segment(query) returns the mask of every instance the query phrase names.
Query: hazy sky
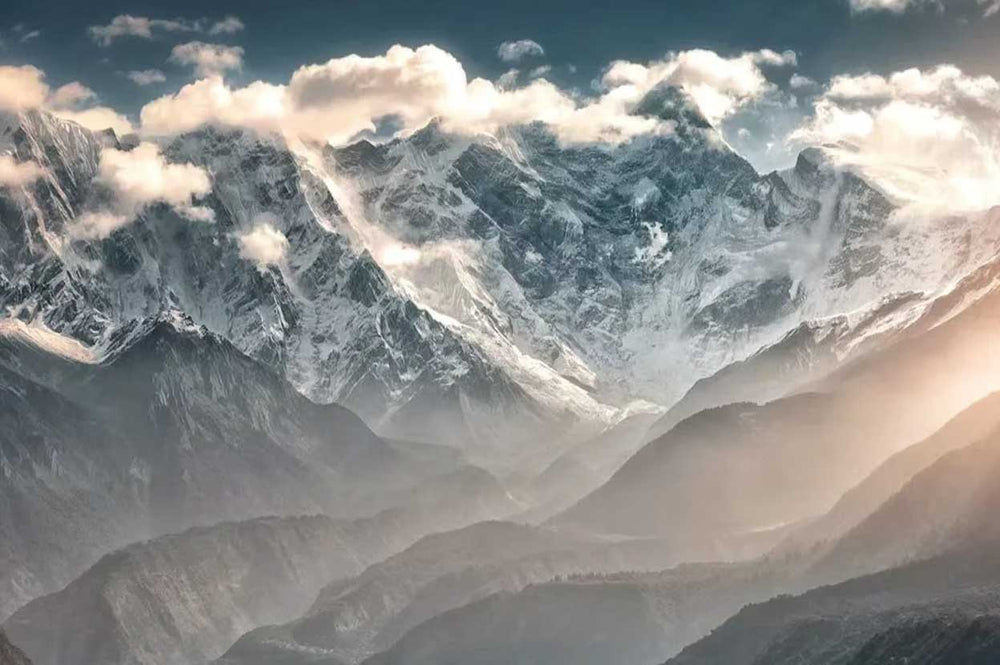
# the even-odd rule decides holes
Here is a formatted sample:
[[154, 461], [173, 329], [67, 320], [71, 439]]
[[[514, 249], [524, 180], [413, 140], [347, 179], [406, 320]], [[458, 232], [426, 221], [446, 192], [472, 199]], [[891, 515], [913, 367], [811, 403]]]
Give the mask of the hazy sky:
[[[256, 81], [283, 86], [298, 68], [354, 54], [368, 58], [383, 56], [394, 43], [415, 48], [428, 43], [455, 58], [470, 81], [479, 76], [506, 90], [544, 79], [582, 105], [608, 91], [608, 68], [614, 61], [667, 64], [657, 70], [704, 102], [720, 79], [700, 65], [696, 76], [672, 73], [679, 54], [703, 48], [726, 60], [768, 49], [776, 54], [795, 53], [794, 62], [753, 55], [753, 66], [766, 79], [766, 87], [721, 90], [727, 99], [712, 119], [723, 128], [724, 137], [762, 171], [790, 164], [805, 135], [809, 140], [840, 141], [867, 131], [866, 142], [884, 151], [886, 142], [913, 143], [909, 138], [878, 135], [879, 112], [893, 101], [905, 101], [915, 108], [899, 109], [917, 131], [929, 122], [965, 122], [962, 144], [949, 147], [952, 155], [980, 148], [990, 170], [995, 127], [983, 125], [982, 112], [955, 98], [955, 90], [981, 89], [976, 105], [990, 108], [996, 93], [982, 83], [1000, 77], [1000, 17], [992, 0], [623, 0], [592, 2], [510, 0], [490, 3], [431, 0], [197, 2], [5, 0], [0, 17], [0, 65], [31, 65], [41, 70], [51, 91], [75, 80], [96, 94], [71, 97], [73, 108], [110, 107], [139, 127], [142, 105], [216, 73], [225, 77], [227, 90], [238, 90]], [[925, 78], [917, 87], [936, 86], [938, 94], [913, 97], [915, 88], [884, 85], [880, 92], [830, 97], [830, 81], [835, 76], [889, 75], [916, 66]], [[836, 104], [839, 115], [815, 122], [817, 103]], [[959, 73], [931, 79], [947, 63]], [[497, 51], [503, 42], [523, 42], [508, 48], [505, 60]], [[387, 101], [388, 115], [405, 114]], [[954, 138], [953, 126], [940, 123], [941, 130]], [[403, 95], [426, 94], [408, 89]]]

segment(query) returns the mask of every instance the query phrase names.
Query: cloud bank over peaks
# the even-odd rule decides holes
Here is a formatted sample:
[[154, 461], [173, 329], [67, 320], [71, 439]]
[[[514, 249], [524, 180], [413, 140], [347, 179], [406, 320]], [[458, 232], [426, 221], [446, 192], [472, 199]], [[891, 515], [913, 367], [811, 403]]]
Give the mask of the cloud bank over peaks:
[[305, 139], [343, 143], [362, 132], [374, 131], [380, 118], [398, 117], [404, 132], [414, 131], [436, 117], [451, 131], [470, 133], [495, 131], [498, 127], [538, 121], [547, 124], [564, 143], [621, 142], [640, 134], [670, 131], [670, 124], [656, 118], [636, 116], [632, 113], [645, 94], [663, 82], [683, 88], [708, 118], [718, 120], [773, 89], [762, 68], [795, 65], [795, 53], [764, 50], [727, 58], [709, 51], [697, 50], [668, 54], [663, 60], [641, 64], [620, 61], [612, 64], [602, 79], [600, 93], [587, 99], [561, 89], [544, 78], [544, 71], [520, 88], [514, 78], [497, 84], [480, 78], [469, 80], [461, 63], [449, 53], [430, 44], [415, 49], [398, 45], [377, 56], [350, 55], [297, 69], [285, 86], [258, 81], [242, 88], [231, 88], [217, 74], [193, 83], [172, 94], [150, 102], [141, 110], [142, 130], [152, 136], [177, 134], [210, 123], [281, 133]]
[[91, 105], [97, 101], [97, 96], [93, 91], [78, 82], [72, 82], [52, 91], [46, 82], [44, 71], [30, 65], [18, 66], [0, 66], [0, 110], [17, 113], [39, 109], [47, 110], [62, 118], [74, 121], [92, 130], [99, 131], [110, 127], [120, 135], [131, 133], [134, 129], [128, 119], [108, 107]]
[[22, 66], [0, 66], [0, 110], [18, 112], [39, 108], [44, 104], [49, 92], [49, 87], [44, 80], [44, 72], [37, 68], [29, 65]]
[[817, 101], [812, 118], [790, 137], [794, 143], [828, 145], [828, 151], [840, 163], [857, 167], [892, 195], [921, 207], [967, 210], [981, 209], [1000, 203], [1000, 82], [989, 76], [969, 76], [956, 67], [946, 65], [930, 69], [909, 69], [886, 76], [871, 74], [834, 77]]
[[709, 50], [695, 49], [671, 54], [664, 59], [644, 64], [622, 61], [615, 61], [605, 74], [602, 83], [608, 89], [631, 87], [643, 94], [663, 83], [682, 89], [691, 97], [705, 117], [712, 123], [717, 123], [747, 103], [775, 90], [775, 86], [768, 81], [761, 67], [794, 67], [797, 63], [797, 55], [791, 51], [780, 53], [768, 49], [744, 53], [738, 57], [727, 58]]
[[211, 180], [206, 170], [190, 164], [167, 163], [156, 144], [144, 142], [129, 151], [104, 149], [101, 154], [98, 171], [97, 182], [111, 193], [111, 205], [107, 208], [82, 214], [77, 220], [72, 233], [79, 238], [103, 238], [129, 223], [150, 205], [161, 203], [170, 206], [181, 216], [192, 221], [209, 222], [214, 220], [214, 215], [210, 208], [196, 205], [195, 201], [211, 192]]

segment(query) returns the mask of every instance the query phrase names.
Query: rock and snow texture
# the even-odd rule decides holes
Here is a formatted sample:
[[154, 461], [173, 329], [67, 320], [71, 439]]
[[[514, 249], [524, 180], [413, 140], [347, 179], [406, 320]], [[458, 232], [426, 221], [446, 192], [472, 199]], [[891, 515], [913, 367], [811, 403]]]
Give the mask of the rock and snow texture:
[[[162, 159], [199, 168], [211, 176], [211, 191], [197, 201], [215, 222], [192, 222], [167, 203], [153, 203], [104, 240], [74, 234], [80, 215], [107, 207], [109, 193], [97, 177], [103, 148], [128, 150], [110, 134], [97, 135], [42, 113], [5, 117], [1, 149], [40, 165], [45, 173], [36, 182], [0, 194], [5, 252], [0, 258], [0, 303], [10, 314], [98, 347], [131, 319], [175, 308], [275, 368], [312, 399], [350, 406], [379, 432], [469, 447], [482, 461], [513, 466], [545, 440], [556, 449], [615, 424], [635, 399], [668, 406], [692, 383], [784, 336], [803, 322], [869, 308], [890, 294], [937, 292], [992, 255], [1000, 231], [983, 216], [968, 220], [896, 220], [894, 204], [855, 175], [833, 169], [817, 151], [807, 151], [790, 171], [760, 176], [689, 112], [673, 135], [640, 138], [616, 147], [563, 147], [539, 125], [504, 129], [495, 136], [456, 136], [434, 123], [408, 137], [379, 145], [365, 141], [339, 148], [285, 143], [248, 133], [205, 129], [178, 138], [162, 148]], [[677, 113], [653, 95], [642, 112]]]
[[[764, 404], [738, 403], [703, 410], [685, 419], [630, 458], [608, 482], [553, 519], [555, 523], [617, 534], [689, 537], [699, 534], [725, 539], [823, 514], [851, 487], [896, 452], [929, 436], [971, 403], [1000, 388], [1000, 290], [954, 313], [955, 302], [964, 294], [952, 293], [933, 303], [925, 316], [935, 323], [844, 365], [800, 392]], [[966, 290], [979, 283], [978, 278], [965, 284]], [[717, 478], [725, 478], [725, 486], [720, 488]]]

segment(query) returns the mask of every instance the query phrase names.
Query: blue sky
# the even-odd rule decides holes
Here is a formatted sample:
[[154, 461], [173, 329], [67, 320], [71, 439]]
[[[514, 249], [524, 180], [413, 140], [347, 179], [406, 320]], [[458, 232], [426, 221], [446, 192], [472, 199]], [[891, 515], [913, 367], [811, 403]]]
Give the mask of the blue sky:
[[[795, 152], [778, 147], [810, 114], [831, 78], [838, 75], [889, 74], [914, 66], [926, 70], [952, 63], [966, 76], [1000, 77], [1000, 15], [992, 15], [989, 0], [627, 0], [589, 2], [512, 0], [493, 3], [417, 0], [202, 2], [184, 0], [168, 3], [140, 0], [73, 2], [62, 0], [6, 0], [0, 19], [0, 64], [38, 66], [51, 88], [76, 80], [95, 92], [100, 102], [136, 121], [143, 103], [176, 91], [199, 76], [192, 67], [170, 57], [173, 47], [192, 40], [242, 49], [240, 67], [225, 70], [227, 84], [235, 88], [259, 80], [282, 85], [298, 67], [354, 53], [377, 57], [393, 44], [432, 44], [458, 59], [468, 76], [496, 81], [513, 66], [520, 68], [523, 84], [530, 70], [545, 66], [544, 78], [575, 96], [590, 95], [611, 61], [619, 60], [643, 63], [664, 59], [668, 53], [706, 48], [726, 58], [765, 48], [796, 53], [796, 66], [764, 68], [769, 84], [788, 95], [756, 97], [723, 120], [726, 138], [762, 170], [788, 164]], [[198, 26], [197, 30], [152, 30], [150, 39], [125, 35], [102, 47], [87, 30], [125, 14]], [[500, 42], [533, 39], [545, 53], [512, 65], [496, 56]], [[161, 71], [165, 80], [140, 87], [127, 77], [128, 71]], [[229, 16], [239, 17], [244, 29], [210, 34], [212, 24]], [[817, 88], [790, 90], [791, 76], [816, 82]], [[863, 3], [882, 5], [863, 12]]]

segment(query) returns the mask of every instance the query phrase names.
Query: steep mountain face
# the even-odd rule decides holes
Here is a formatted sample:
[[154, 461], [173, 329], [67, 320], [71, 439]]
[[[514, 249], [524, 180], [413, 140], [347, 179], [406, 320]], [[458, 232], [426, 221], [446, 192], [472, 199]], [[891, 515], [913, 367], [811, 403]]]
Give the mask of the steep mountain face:
[[[890, 294], [869, 306], [849, 313], [804, 322], [776, 342], [762, 347], [748, 357], [730, 364], [713, 374], [696, 382], [649, 430], [647, 439], [652, 440], [666, 433], [680, 422], [702, 410], [739, 402], [765, 403], [802, 390], [811, 384], [818, 382], [840, 367], [874, 354], [908, 338], [918, 336], [956, 316], [1000, 288], [1000, 262], [992, 258], [931, 298], [916, 292]], [[998, 212], [992, 210], [985, 219], [996, 221]]]
[[[953, 309], [949, 295], [938, 309], [951, 313], [923, 333], [902, 337], [896, 343], [856, 359], [804, 392], [761, 405], [737, 404], [704, 411], [684, 421], [637, 453], [610, 481], [557, 518], [555, 522], [627, 534], [732, 534], [788, 523], [825, 513], [845, 491], [897, 450], [929, 435], [971, 402], [996, 389], [1000, 358], [996, 352], [1000, 319], [1000, 295], [992, 291], [964, 309]], [[726, 477], [725, 487], [720, 487], [713, 479]]]
[[300, 618], [284, 625], [260, 628], [244, 636], [218, 661], [223, 664], [262, 665], [267, 663], [358, 662], [393, 645], [412, 628], [436, 616], [501, 591], [517, 591], [530, 584], [551, 580], [556, 576], [601, 571], [661, 569], [676, 562], [679, 554], [660, 541], [611, 542], [510, 523], [486, 522], [460, 530], [426, 537], [405, 551], [367, 569], [357, 577], [333, 583], [322, 590], [312, 608]]
[[[87, 344], [101, 343], [131, 320], [175, 307], [251, 356], [270, 364], [315, 401], [344, 403], [382, 433], [462, 445], [493, 465], [529, 464], [541, 441], [575, 443], [617, 421], [623, 404], [638, 398], [669, 405], [693, 381], [786, 335], [802, 322], [867, 307], [890, 293], [931, 293], [983, 262], [998, 245], [996, 227], [979, 218], [908, 225], [889, 222], [894, 206], [859, 178], [832, 168], [819, 153], [807, 152], [789, 172], [759, 176], [691, 112], [677, 115], [677, 99], [655, 94], [641, 110], [681, 119], [675, 135], [641, 138], [620, 146], [565, 147], [540, 126], [511, 128], [494, 137], [449, 135], [435, 123], [405, 139], [377, 145], [363, 141], [343, 148], [291, 145], [247, 133], [207, 129], [181, 137], [164, 148], [169, 159], [205, 167], [212, 175], [212, 224], [187, 223], [165, 206], [151, 206], [131, 225], [98, 242], [72, 238], [73, 219], [108, 195], [93, 179], [102, 146], [121, 147], [112, 135], [91, 133], [41, 113], [4, 117], [1, 147], [43, 166], [47, 175], [29, 187], [0, 192], [9, 247], [0, 258], [0, 305], [23, 320], [36, 319]], [[264, 219], [289, 239], [287, 254], [279, 266], [262, 269], [240, 255], [238, 237]]]
[[[11, 221], [22, 225], [3, 266], [4, 289], [0, 299], [7, 310], [24, 319], [41, 319], [52, 329], [89, 343], [105, 344], [108, 336], [137, 317], [154, 316], [165, 309], [179, 308], [250, 355], [277, 367], [302, 391], [319, 401], [345, 403], [377, 425], [383, 415], [403, 409], [411, 427], [398, 429], [411, 437], [468, 444], [472, 437], [461, 406], [469, 401], [501, 414], [513, 407], [537, 426], [544, 422], [571, 425], [573, 419], [561, 409], [547, 410], [524, 393], [522, 387], [399, 291], [369, 253], [340, 231], [348, 226], [322, 172], [311, 169], [307, 156], [297, 156], [276, 141], [246, 134], [209, 130], [182, 138], [167, 149], [167, 157], [200, 165], [212, 171], [215, 188], [208, 201], [216, 216], [215, 224], [189, 224], [163, 205], [150, 208], [132, 225], [99, 242], [71, 239], [72, 219], [101, 198], [93, 179], [102, 138], [41, 113], [15, 117], [5, 137], [19, 158], [35, 160], [49, 172], [37, 185], [2, 196], [12, 213]], [[263, 218], [271, 221], [289, 240], [289, 252], [280, 269], [264, 270], [240, 256], [237, 236]]]
[[[707, 133], [688, 127], [672, 136], [639, 140], [614, 148], [563, 148], [540, 127], [512, 129], [491, 140], [450, 138], [432, 126], [407, 141], [330, 151], [338, 174], [357, 191], [370, 217], [422, 252], [420, 259], [400, 268], [427, 303], [484, 334], [508, 317], [520, 345], [598, 393], [670, 402], [692, 380], [783, 336], [800, 322], [873, 305], [888, 295], [939, 288], [992, 255], [993, 249], [970, 247], [967, 235], [986, 221], [963, 225], [952, 222], [913, 230], [887, 221], [894, 206], [856, 176], [835, 171], [817, 151], [804, 152], [794, 170], [762, 177]], [[906, 236], [931, 233], [953, 253], [913, 257]], [[904, 252], [929, 281], [919, 284], [895, 271]], [[465, 292], [441, 289], [448, 272], [459, 276]]]
[[854, 665], [900, 662], [939, 665], [994, 662], [1000, 652], [997, 610], [1000, 593], [997, 547], [995, 543], [814, 590], [797, 597], [783, 596], [742, 610], [706, 638], [690, 646], [668, 663], [672, 665], [765, 665], [815, 665], [835, 663]]
[[405, 444], [392, 444], [374, 435], [357, 416], [336, 405], [321, 406], [307, 400], [274, 372], [242, 354], [226, 341], [174, 314], [118, 328], [108, 339], [103, 362], [66, 352], [81, 349], [55, 334], [24, 326], [8, 326], [2, 347], [2, 415], [6, 425], [1, 436], [0, 527], [3, 531], [2, 611], [4, 615], [28, 599], [61, 587], [104, 553], [132, 542], [219, 521], [294, 514], [364, 515], [385, 507], [391, 496], [457, 466], [450, 458], [422, 460], [410, 455]]
[[6, 635], [0, 629], [0, 665], [31, 665], [31, 661], [27, 657], [22, 651], [10, 643]]

